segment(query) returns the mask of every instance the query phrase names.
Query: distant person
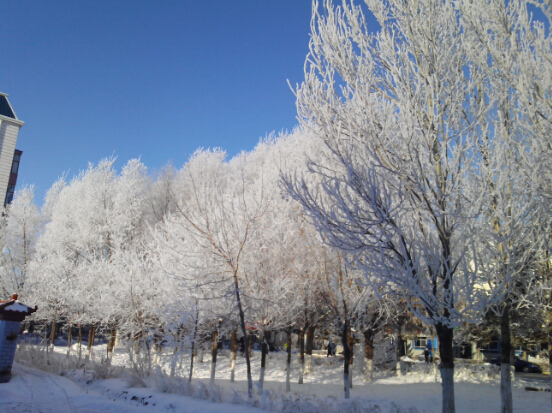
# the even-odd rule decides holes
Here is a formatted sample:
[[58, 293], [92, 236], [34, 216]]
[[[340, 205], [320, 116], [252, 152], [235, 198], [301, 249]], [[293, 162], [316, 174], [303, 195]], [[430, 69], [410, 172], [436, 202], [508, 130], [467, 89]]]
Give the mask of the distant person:
[[328, 344], [327, 349], [327, 357], [331, 356], [335, 356], [335, 352], [336, 346], [333, 342], [330, 341]]
[[428, 356], [429, 362], [433, 362], [432, 342], [431, 340], [427, 340], [426, 349], [428, 352]]
[[427, 347], [424, 350], [424, 355], [426, 364], [429, 364], [429, 351]]

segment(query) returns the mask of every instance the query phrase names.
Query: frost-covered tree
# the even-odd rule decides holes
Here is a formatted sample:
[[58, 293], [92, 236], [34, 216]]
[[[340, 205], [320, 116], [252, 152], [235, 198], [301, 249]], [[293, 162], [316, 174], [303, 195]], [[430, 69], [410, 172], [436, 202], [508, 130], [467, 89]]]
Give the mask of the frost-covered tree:
[[13, 292], [23, 296], [28, 269], [34, 253], [35, 245], [40, 233], [42, 221], [39, 211], [34, 202], [34, 187], [24, 187], [16, 192], [13, 200], [3, 212], [0, 224], [0, 240], [2, 247], [2, 253], [0, 259], [0, 290], [3, 297], [10, 297]]
[[[237, 309], [240, 327], [247, 347], [248, 337], [246, 322], [250, 322], [248, 311], [248, 297], [244, 293], [247, 268], [244, 264], [244, 256], [260, 219], [266, 211], [272, 195], [265, 187], [263, 181], [263, 169], [249, 167], [246, 154], [242, 154], [229, 162], [225, 161], [226, 154], [220, 150], [210, 151], [198, 150], [180, 172], [172, 194], [175, 212], [164, 217], [165, 224], [178, 227], [190, 242], [182, 245], [187, 254], [193, 254], [200, 258], [200, 264], [206, 273], [216, 274], [220, 282], [225, 282]], [[248, 393], [252, 395], [252, 382], [249, 355], [246, 350]]]
[[[478, 235], [481, 240], [479, 251], [486, 256], [479, 258], [481, 272], [495, 273], [491, 282], [507, 284], [508, 293], [491, 309], [501, 316], [502, 366], [502, 412], [513, 411], [509, 368], [512, 362], [509, 320], [511, 310], [518, 312], [534, 304], [531, 299], [542, 278], [538, 279], [534, 266], [541, 256], [539, 252], [550, 231], [550, 211], [546, 211], [550, 192], [550, 138], [552, 115], [550, 108], [552, 41], [543, 21], [550, 23], [551, 11], [546, 2], [518, 0], [508, 2], [489, 0], [480, 2], [457, 1], [461, 15], [461, 21], [472, 44], [471, 57], [487, 80], [479, 95], [479, 104], [490, 107], [480, 134], [482, 159], [478, 183], [488, 187], [485, 214], [487, 225], [493, 232], [492, 236]], [[540, 21], [534, 20], [531, 12], [540, 9]]]
[[[91, 165], [68, 184], [62, 179], [49, 191], [44, 208], [44, 215], [47, 220], [43, 234], [37, 243], [36, 252], [30, 268], [30, 291], [42, 310], [39, 316], [53, 320], [66, 320], [68, 324], [91, 324], [91, 339], [95, 330], [102, 322], [106, 327], [116, 323], [118, 317], [125, 316], [117, 311], [114, 299], [117, 295], [117, 288], [125, 283], [119, 278], [128, 276], [128, 272], [124, 271], [124, 262], [117, 260], [127, 251], [139, 249], [139, 242], [144, 228], [142, 218], [146, 184], [146, 169], [139, 161], [129, 161], [118, 176], [113, 167], [114, 159], [105, 159], [96, 166]], [[61, 294], [69, 288], [72, 294]]]
[[286, 178], [288, 189], [295, 199], [300, 201], [327, 243], [348, 253], [352, 264], [363, 270], [374, 291], [401, 292], [414, 314], [428, 325], [434, 325], [438, 334], [443, 386], [443, 412], [454, 412], [454, 363], [452, 349], [453, 329], [465, 321], [477, 321], [487, 305], [507, 294], [506, 284], [494, 283], [487, 290], [479, 288], [487, 279], [471, 265], [467, 253], [473, 244], [474, 234], [466, 230], [480, 219], [487, 187], [475, 188], [471, 177], [483, 163], [480, 145], [482, 119], [489, 110], [488, 105], [477, 103], [486, 81], [485, 74], [471, 58], [472, 40], [461, 26], [459, 12], [451, 1], [424, 0], [416, 2], [366, 0], [366, 4], [382, 28], [373, 34], [360, 7], [344, 2], [339, 8], [325, 0], [323, 14], [314, 2], [310, 51], [306, 64], [305, 81], [296, 91], [299, 118], [303, 127], [312, 131], [325, 146], [320, 157], [309, 160], [307, 173], [295, 180], [290, 174]]

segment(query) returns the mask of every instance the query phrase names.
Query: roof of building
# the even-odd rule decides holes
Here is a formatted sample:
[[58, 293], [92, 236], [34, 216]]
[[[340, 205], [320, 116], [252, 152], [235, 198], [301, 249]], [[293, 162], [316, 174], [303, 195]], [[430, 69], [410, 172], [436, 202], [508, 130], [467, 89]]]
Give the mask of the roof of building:
[[21, 321], [27, 316], [37, 311], [38, 307], [33, 308], [26, 305], [18, 301], [18, 295], [14, 294], [9, 300], [0, 301], [0, 319], [16, 321]]
[[8, 100], [6, 95], [2, 94], [0, 94], [0, 115], [2, 115], [13, 119], [17, 119], [13, 110]]

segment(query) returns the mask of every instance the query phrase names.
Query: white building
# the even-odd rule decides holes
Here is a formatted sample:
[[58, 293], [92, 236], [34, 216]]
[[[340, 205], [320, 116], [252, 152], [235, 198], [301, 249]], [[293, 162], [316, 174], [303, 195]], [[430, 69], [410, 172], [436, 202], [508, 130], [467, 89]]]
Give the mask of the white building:
[[16, 146], [19, 129], [23, 126], [24, 122], [18, 119], [11, 105], [8, 100], [8, 95], [0, 92], [0, 196], [4, 201], [4, 205], [11, 203], [16, 183], [20, 159], [22, 152], [16, 149]]

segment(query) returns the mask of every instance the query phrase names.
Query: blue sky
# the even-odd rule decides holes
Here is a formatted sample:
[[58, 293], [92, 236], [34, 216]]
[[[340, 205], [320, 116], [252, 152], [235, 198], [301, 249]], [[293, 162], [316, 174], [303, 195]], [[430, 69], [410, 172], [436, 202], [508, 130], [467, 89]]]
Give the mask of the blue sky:
[[[45, 193], [60, 175], [67, 172], [70, 177], [103, 158], [114, 155], [119, 169], [130, 159], [139, 157], [152, 172], [170, 163], [180, 168], [197, 148], [223, 147], [231, 157], [242, 150], [251, 150], [261, 138], [274, 131], [291, 130], [297, 124], [295, 98], [287, 83], [288, 78], [292, 85], [302, 82], [305, 57], [308, 52], [312, 0], [119, 0], [115, 1], [93, 0], [1, 0], [0, 5], [2, 20], [2, 40], [0, 44], [0, 92], [7, 93], [18, 118], [26, 122], [20, 132], [17, 148], [24, 150], [17, 185], [36, 184], [36, 202], [41, 205]], [[378, 25], [371, 20], [371, 26], [377, 31]]]
[[53, 1], [5, 0], [0, 3], [0, 13], [3, 17], [0, 74], [0, 91], [6, 93], [19, 119], [26, 121], [19, 135], [17, 147], [24, 151], [17, 185], [35, 184], [37, 201], [40, 205], [45, 192], [64, 171], [72, 176], [92, 163], [112, 154], [118, 157], [117, 168], [137, 156], [151, 169], [158, 169], [170, 161], [179, 168], [197, 147], [223, 147], [231, 156], [242, 150], [251, 150], [260, 138], [273, 131], [290, 130], [297, 124], [295, 99], [286, 82], [301, 83], [309, 39], [311, 0], [100, 1]]

